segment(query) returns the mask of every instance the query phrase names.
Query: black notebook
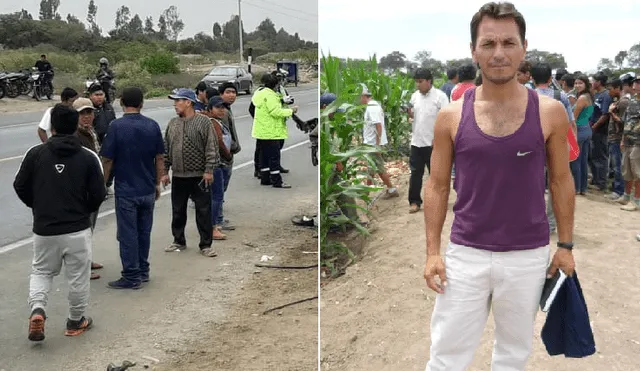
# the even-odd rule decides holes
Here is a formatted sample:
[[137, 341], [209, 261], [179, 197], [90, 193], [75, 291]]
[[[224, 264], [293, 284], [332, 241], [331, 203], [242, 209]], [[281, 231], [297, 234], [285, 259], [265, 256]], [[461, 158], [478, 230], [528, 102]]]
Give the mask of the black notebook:
[[567, 277], [565, 273], [560, 269], [558, 269], [553, 277], [546, 280], [544, 285], [540, 302], [540, 307], [543, 312], [548, 312], [559, 290], [564, 283]]

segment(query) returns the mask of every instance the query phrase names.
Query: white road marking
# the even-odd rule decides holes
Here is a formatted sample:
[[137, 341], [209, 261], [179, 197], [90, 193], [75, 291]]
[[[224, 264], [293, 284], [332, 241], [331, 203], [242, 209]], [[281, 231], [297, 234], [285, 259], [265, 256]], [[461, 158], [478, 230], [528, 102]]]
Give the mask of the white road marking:
[[[34, 237], [29, 237], [0, 247], [0, 255], [4, 254], [26, 245], [33, 243]], [[301, 146], [310, 143], [309, 139], [304, 141], [284, 148], [280, 152], [284, 152]], [[99, 219], [110, 215], [115, 214], [115, 209], [111, 209], [99, 213], [97, 218]], [[247, 162], [234, 166], [233, 169], [234, 170], [240, 169], [252, 165], [254, 161], [247, 161]], [[161, 196], [165, 196], [171, 193], [171, 190], [167, 190], [163, 192], [162, 191]]]

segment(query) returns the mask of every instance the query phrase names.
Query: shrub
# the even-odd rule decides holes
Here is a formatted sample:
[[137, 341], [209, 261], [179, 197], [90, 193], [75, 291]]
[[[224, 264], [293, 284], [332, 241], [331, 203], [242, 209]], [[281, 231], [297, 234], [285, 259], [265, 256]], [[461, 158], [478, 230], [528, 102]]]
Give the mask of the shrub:
[[148, 56], [141, 60], [140, 64], [142, 68], [149, 72], [150, 74], [155, 75], [175, 73], [180, 73], [179, 64], [179, 59], [173, 53], [164, 51], [166, 52], [158, 52]]

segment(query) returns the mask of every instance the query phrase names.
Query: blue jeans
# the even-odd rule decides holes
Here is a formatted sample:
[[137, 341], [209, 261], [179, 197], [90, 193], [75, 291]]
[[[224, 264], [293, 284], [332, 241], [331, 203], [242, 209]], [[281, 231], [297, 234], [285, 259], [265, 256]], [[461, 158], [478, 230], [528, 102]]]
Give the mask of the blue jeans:
[[588, 181], [588, 173], [589, 167], [588, 162], [588, 158], [590, 151], [590, 140], [592, 136], [592, 129], [587, 125], [577, 127], [577, 140], [580, 151], [579, 158], [569, 164], [572, 172], [576, 189], [576, 193], [584, 193], [587, 191]]
[[618, 142], [609, 143], [609, 152], [612, 159], [613, 160], [614, 172], [613, 192], [619, 195], [624, 195], [624, 180], [622, 174], [621, 168], [622, 164], [622, 154], [620, 146], [620, 141], [616, 141]]
[[211, 189], [211, 194], [212, 226], [221, 225], [223, 220], [222, 211], [222, 207], [224, 200], [224, 192], [225, 170], [224, 168], [215, 168], [213, 175], [213, 183]]
[[117, 238], [119, 242], [120, 250], [120, 256], [123, 268], [122, 273], [122, 277], [128, 281], [135, 282], [141, 282], [141, 278], [148, 278], [149, 274], [149, 264], [148, 260], [150, 248], [150, 238], [153, 221], [153, 215], [155, 203], [155, 193], [150, 195], [137, 197], [115, 197], [115, 206], [117, 222]]
[[[232, 172], [232, 167], [223, 167], [222, 169], [221, 167], [223, 178], [224, 176], [224, 191], [226, 194], [226, 192], [228, 188]], [[224, 198], [220, 207], [220, 212], [217, 225], [222, 225], [224, 221]]]

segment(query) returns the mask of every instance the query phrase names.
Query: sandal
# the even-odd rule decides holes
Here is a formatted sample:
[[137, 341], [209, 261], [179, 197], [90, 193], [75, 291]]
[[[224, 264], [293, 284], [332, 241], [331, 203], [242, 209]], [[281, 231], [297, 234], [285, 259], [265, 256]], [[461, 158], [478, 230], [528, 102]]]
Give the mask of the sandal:
[[213, 240], [226, 240], [227, 238], [228, 237], [224, 234], [222, 232], [220, 227], [216, 226], [214, 228], [212, 236]]
[[91, 265], [91, 269], [94, 270], [102, 269], [103, 267], [103, 265], [98, 263], [92, 262]]
[[309, 217], [305, 215], [300, 215], [302, 216], [296, 216], [292, 219], [292, 223], [295, 225], [300, 226], [313, 227], [314, 225], [314, 217]]
[[95, 280], [100, 278], [101, 276], [98, 274], [94, 272], [91, 272], [90, 279], [91, 280]]

